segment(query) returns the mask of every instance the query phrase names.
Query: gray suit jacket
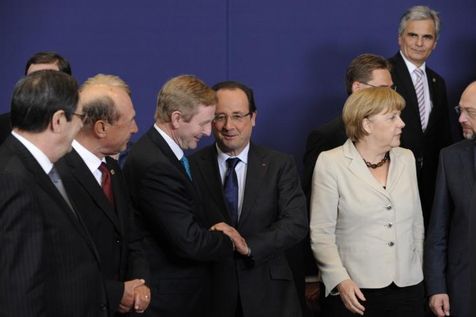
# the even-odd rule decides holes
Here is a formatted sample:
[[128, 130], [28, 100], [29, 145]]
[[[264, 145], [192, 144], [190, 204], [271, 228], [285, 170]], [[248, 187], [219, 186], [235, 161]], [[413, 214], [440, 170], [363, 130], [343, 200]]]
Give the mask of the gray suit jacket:
[[416, 175], [414, 157], [410, 151], [402, 148], [393, 148], [390, 152], [390, 166], [386, 189], [373, 177], [352, 142], [348, 140], [343, 146], [321, 153], [317, 161], [313, 179], [311, 201], [311, 232], [312, 248], [326, 287], [326, 295], [342, 281], [351, 278], [360, 288], [382, 288], [393, 282], [401, 287], [417, 284], [423, 280], [422, 263], [423, 240], [424, 236], [423, 219], [416, 180]]
[[425, 279], [428, 295], [447, 293], [450, 298], [450, 310], [452, 315], [461, 316], [469, 316], [470, 296], [469, 298], [470, 282], [469, 256], [471, 252], [469, 240], [469, 226], [471, 214], [475, 212], [475, 206], [471, 204], [471, 199], [474, 192], [474, 182], [476, 178], [475, 159], [475, 142], [464, 140], [441, 150], [434, 202], [425, 244]]

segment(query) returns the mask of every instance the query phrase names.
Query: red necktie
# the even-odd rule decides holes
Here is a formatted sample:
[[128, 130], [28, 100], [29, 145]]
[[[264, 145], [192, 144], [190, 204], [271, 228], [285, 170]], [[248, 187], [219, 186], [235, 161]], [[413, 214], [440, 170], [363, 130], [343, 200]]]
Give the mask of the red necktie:
[[104, 162], [103, 161], [99, 167], [99, 169], [102, 174], [102, 180], [101, 185], [104, 193], [113, 206], [114, 206], [114, 198], [112, 189], [111, 178], [111, 174], [109, 170]]

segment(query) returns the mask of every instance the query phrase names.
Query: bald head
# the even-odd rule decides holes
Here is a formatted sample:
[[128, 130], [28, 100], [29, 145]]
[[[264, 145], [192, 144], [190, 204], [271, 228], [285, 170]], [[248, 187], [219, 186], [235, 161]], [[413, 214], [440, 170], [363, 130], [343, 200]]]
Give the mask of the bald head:
[[460, 99], [459, 106], [459, 112], [460, 110], [459, 119], [460, 124], [463, 130], [463, 134], [466, 139], [475, 139], [476, 133], [476, 81], [470, 84], [464, 91]]

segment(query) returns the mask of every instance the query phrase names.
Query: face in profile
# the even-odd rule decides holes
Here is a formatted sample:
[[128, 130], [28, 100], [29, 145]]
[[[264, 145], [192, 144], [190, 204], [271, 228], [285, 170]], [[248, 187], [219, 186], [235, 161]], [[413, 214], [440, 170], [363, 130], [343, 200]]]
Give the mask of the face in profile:
[[199, 105], [197, 111], [193, 116], [189, 122], [185, 121], [183, 116], [179, 117], [177, 124], [178, 128], [173, 132], [173, 138], [176, 142], [183, 150], [188, 149], [194, 149], [197, 147], [200, 140], [204, 135], [209, 136], [211, 133], [211, 123], [214, 117], [215, 109], [215, 105], [209, 106]]
[[390, 148], [397, 147], [400, 145], [400, 137], [403, 129], [405, 125], [400, 116], [400, 111], [395, 110], [388, 112], [384, 111], [365, 119], [368, 122], [365, 122], [366, 129], [369, 134], [367, 137], [371, 139], [376, 146], [390, 150]]
[[434, 22], [430, 19], [426, 20], [408, 21], [406, 26], [398, 40], [400, 49], [405, 57], [416, 66], [421, 66], [428, 58], [437, 44], [436, 37], [436, 31]]
[[256, 113], [250, 112], [248, 100], [246, 94], [240, 89], [221, 89], [217, 91], [218, 102], [215, 115], [215, 119], [213, 123], [213, 132], [217, 143], [221, 150], [231, 156], [237, 156], [247, 145], [250, 141], [252, 130], [255, 125]]
[[458, 119], [463, 131], [463, 136], [467, 139], [472, 140], [476, 139], [476, 83], [473, 83], [464, 91], [459, 103], [459, 110], [460, 114]]

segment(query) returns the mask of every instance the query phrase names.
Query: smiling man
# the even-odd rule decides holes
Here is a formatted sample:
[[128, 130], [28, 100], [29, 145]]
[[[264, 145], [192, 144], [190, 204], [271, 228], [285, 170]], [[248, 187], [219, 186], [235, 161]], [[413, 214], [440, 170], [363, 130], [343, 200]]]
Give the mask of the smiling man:
[[393, 66], [391, 72], [396, 91], [406, 100], [406, 106], [401, 115], [402, 119], [406, 124], [401, 140], [401, 146], [412, 150], [416, 160], [418, 182], [424, 217], [425, 225], [428, 224], [433, 199], [439, 150], [451, 143], [451, 136], [448, 104], [445, 80], [425, 64], [437, 44], [440, 30], [440, 19], [437, 12], [425, 6], [415, 6], [406, 11], [400, 21], [398, 41], [401, 51], [389, 60]]
[[212, 128], [216, 143], [196, 153], [192, 158], [192, 168], [194, 172], [194, 181], [198, 184], [206, 203], [206, 211], [215, 215], [216, 222], [223, 221], [237, 229], [246, 240], [249, 247], [248, 255], [231, 258], [225, 258], [213, 266], [213, 299], [211, 316], [221, 317], [260, 316], [293, 317], [302, 315], [292, 272], [284, 252], [306, 237], [308, 223], [304, 195], [300, 187], [298, 174], [293, 159], [288, 155], [259, 146], [251, 142], [252, 131], [256, 123], [257, 113], [252, 90], [243, 84], [232, 81], [225, 81], [214, 86], [218, 100]]
[[[171, 79], [162, 87], [158, 96], [154, 126], [133, 146], [125, 164], [124, 171], [131, 193], [132, 201], [144, 226], [145, 232], [145, 247], [150, 265], [151, 277], [150, 281], [152, 297], [150, 306], [144, 315], [167, 317], [209, 316], [211, 296], [211, 262], [234, 257], [233, 249], [242, 254], [249, 254], [248, 247], [236, 230], [225, 224], [210, 218], [202, 207], [201, 198], [196, 188], [194, 171], [190, 169], [184, 150], [196, 148], [201, 137], [210, 135], [212, 121], [215, 113], [216, 93], [195, 76], [183, 75]], [[211, 226], [218, 230], [210, 231]]]

